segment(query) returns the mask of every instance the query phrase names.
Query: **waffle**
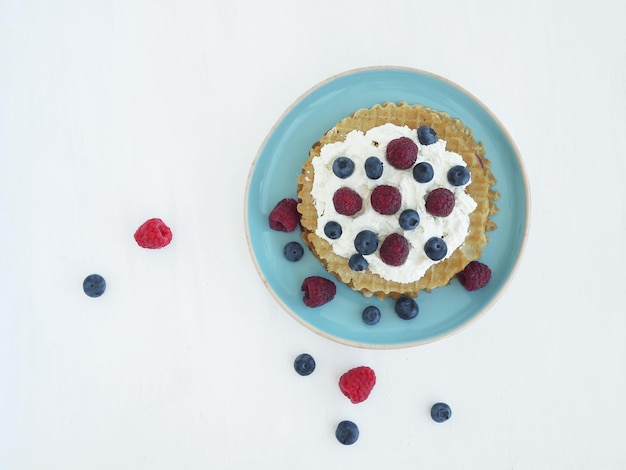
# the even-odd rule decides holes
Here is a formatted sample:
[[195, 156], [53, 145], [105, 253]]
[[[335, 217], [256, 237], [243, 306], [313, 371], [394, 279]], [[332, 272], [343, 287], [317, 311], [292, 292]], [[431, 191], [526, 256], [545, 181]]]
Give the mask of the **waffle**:
[[[491, 187], [497, 182], [490, 169], [491, 163], [485, 156], [485, 150], [482, 144], [475, 141], [471, 130], [458, 119], [451, 118], [448, 114], [418, 105], [403, 103], [386, 103], [357, 111], [339, 122], [327, 132], [313, 146], [298, 178], [298, 211], [301, 216], [302, 237], [304, 241], [319, 259], [327, 270], [348, 286], [368, 297], [375, 296], [379, 298], [407, 296], [416, 297], [422, 291], [429, 292], [435, 288], [449, 284], [452, 278], [470, 262], [481, 257], [483, 247], [488, 243], [487, 231], [493, 230], [497, 227], [491, 218], [498, 210], [494, 202], [500, 195]], [[311, 193], [315, 176], [313, 160], [320, 155], [321, 148], [326, 144], [343, 141], [351, 130], [365, 131], [387, 123], [416, 129], [422, 125], [428, 125], [434, 129], [439, 139], [446, 140], [446, 149], [461, 155], [471, 175], [471, 181], [464, 190], [478, 205], [470, 215], [470, 226], [464, 242], [449, 256], [433, 265], [418, 279], [405, 283], [388, 280], [369, 270], [355, 271], [348, 266], [348, 259], [335, 253], [329, 241], [317, 235], [318, 217], [314, 199]]]

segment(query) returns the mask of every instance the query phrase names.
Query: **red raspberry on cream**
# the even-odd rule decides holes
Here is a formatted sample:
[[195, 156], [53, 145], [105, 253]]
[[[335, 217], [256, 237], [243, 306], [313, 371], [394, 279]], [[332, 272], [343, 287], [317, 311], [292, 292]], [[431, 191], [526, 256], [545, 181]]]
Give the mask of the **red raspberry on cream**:
[[453, 192], [445, 188], [437, 188], [430, 192], [427, 197], [425, 207], [430, 214], [439, 217], [446, 217], [451, 214], [455, 206], [455, 197]]
[[362, 197], [355, 191], [346, 187], [341, 187], [333, 194], [333, 204], [337, 213], [349, 216], [353, 216], [361, 210], [362, 206]]
[[385, 215], [393, 215], [400, 209], [402, 201], [402, 196], [400, 192], [396, 187], [388, 185], [382, 185], [375, 187], [371, 194], [370, 199], [373, 209], [380, 214]]
[[415, 142], [411, 138], [405, 137], [399, 137], [389, 142], [386, 151], [386, 158], [393, 167], [402, 170], [411, 168], [417, 159], [418, 148]]
[[409, 252], [409, 243], [405, 237], [397, 233], [392, 233], [384, 240], [380, 248], [380, 256], [382, 261], [386, 264], [392, 266], [401, 266], [407, 259]]

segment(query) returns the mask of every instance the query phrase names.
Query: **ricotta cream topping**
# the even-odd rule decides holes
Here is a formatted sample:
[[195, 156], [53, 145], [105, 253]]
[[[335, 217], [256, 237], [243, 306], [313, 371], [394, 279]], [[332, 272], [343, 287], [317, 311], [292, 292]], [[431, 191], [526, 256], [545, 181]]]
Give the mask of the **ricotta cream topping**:
[[[355, 236], [362, 230], [370, 230], [378, 234], [379, 248], [386, 236], [394, 232], [402, 234], [409, 241], [410, 249], [407, 260], [400, 267], [389, 266], [380, 259], [378, 252], [364, 256], [369, 264], [369, 270], [388, 280], [403, 283], [413, 282], [422, 277], [427, 269], [438, 262], [430, 259], [424, 252], [424, 243], [432, 237], [441, 237], [447, 245], [447, 258], [462, 244], [469, 230], [469, 214], [475, 210], [477, 204], [465, 191], [466, 185], [454, 186], [448, 182], [447, 173], [450, 168], [457, 165], [466, 166], [460, 155], [446, 150], [446, 142], [440, 138], [435, 144], [421, 145], [418, 140], [416, 130], [388, 123], [365, 132], [355, 130], [349, 133], [344, 141], [324, 145], [318, 158], [313, 158], [314, 178], [312, 193], [318, 215], [317, 235], [330, 243], [335, 253], [346, 258], [356, 253], [354, 242]], [[414, 179], [412, 169], [398, 170], [388, 163], [385, 157], [387, 143], [400, 137], [410, 137], [418, 146], [417, 163], [425, 161], [431, 164], [434, 170], [434, 177], [429, 183], [419, 183]], [[371, 208], [370, 193], [378, 185], [391, 185], [399, 189], [402, 195], [402, 206], [395, 215], [382, 215]], [[448, 217], [434, 217], [425, 210], [425, 200], [430, 191], [439, 187], [448, 188], [455, 196], [455, 208]], [[360, 194], [363, 200], [363, 206], [360, 212], [353, 216], [347, 216], [336, 213], [332, 200], [334, 192], [341, 187], [348, 187]], [[342, 179], [336, 176], [332, 169], [333, 161], [340, 156], [349, 157], [355, 164], [355, 170], [349, 177]], [[400, 227], [398, 220], [400, 213], [406, 209], [415, 209], [420, 217], [420, 224], [414, 230], [405, 230]], [[369, 156], [377, 156], [383, 163], [383, 173], [381, 178], [374, 180], [367, 177], [364, 167], [365, 161]], [[342, 236], [335, 240], [329, 239], [324, 233], [324, 227], [330, 220], [341, 224]]]

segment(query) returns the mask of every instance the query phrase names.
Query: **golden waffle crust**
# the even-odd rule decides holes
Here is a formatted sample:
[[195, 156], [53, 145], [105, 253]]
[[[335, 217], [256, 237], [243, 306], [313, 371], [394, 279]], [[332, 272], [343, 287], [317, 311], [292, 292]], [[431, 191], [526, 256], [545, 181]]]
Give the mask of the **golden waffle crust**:
[[[323, 264], [327, 271], [354, 290], [359, 291], [368, 297], [374, 295], [380, 298], [390, 297], [397, 298], [403, 295], [415, 297], [423, 290], [427, 291], [449, 284], [452, 278], [470, 262], [481, 257], [483, 247], [489, 242], [486, 232], [497, 228], [491, 217], [498, 212], [494, 201], [500, 196], [492, 187], [497, 182], [490, 169], [491, 163], [485, 156], [485, 150], [482, 144], [475, 141], [471, 130], [458, 119], [451, 117], [446, 113], [416, 104], [412, 105], [402, 102], [376, 105], [369, 109], [361, 109], [337, 123], [313, 145], [298, 180], [298, 211], [301, 216], [302, 237], [304, 241]], [[327, 240], [317, 235], [318, 217], [314, 199], [311, 194], [315, 176], [313, 160], [318, 157], [323, 146], [330, 143], [343, 141], [349, 132], [356, 130], [365, 131], [389, 123], [414, 129], [424, 125], [432, 127], [439, 138], [446, 141], [446, 149], [461, 155], [471, 175], [471, 181], [464, 190], [478, 205], [471, 214], [469, 230], [464, 242], [448, 257], [431, 266], [422, 277], [407, 284], [388, 280], [369, 270], [355, 271], [348, 266], [348, 259], [335, 253]]]

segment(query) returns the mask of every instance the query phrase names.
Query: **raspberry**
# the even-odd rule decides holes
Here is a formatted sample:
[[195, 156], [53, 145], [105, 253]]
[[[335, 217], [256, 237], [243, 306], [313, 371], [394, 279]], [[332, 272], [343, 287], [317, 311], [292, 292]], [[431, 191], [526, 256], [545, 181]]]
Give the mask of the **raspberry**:
[[367, 399], [376, 382], [376, 376], [374, 371], [370, 368], [366, 366], [359, 366], [346, 372], [340, 377], [339, 384], [340, 389], [345, 396], [354, 404], [362, 402]]
[[491, 277], [491, 271], [488, 266], [478, 261], [472, 261], [461, 271], [457, 273], [457, 277], [461, 284], [469, 291], [475, 291], [485, 286], [489, 281]]
[[400, 137], [389, 142], [386, 149], [386, 155], [387, 159], [392, 166], [400, 170], [411, 168], [417, 159], [418, 148], [415, 142], [411, 139], [407, 137]]
[[385, 238], [380, 248], [380, 259], [386, 264], [392, 266], [400, 266], [406, 261], [409, 251], [409, 243], [405, 237], [397, 233], [393, 233]]
[[336, 293], [336, 286], [333, 281], [319, 276], [312, 276], [305, 278], [302, 284], [301, 289], [304, 293], [303, 301], [307, 306], [312, 308], [320, 306], [332, 300]]
[[400, 191], [395, 187], [387, 185], [382, 185], [375, 187], [371, 194], [370, 199], [373, 209], [377, 212], [383, 215], [393, 215], [399, 210], [402, 202], [402, 197]]
[[290, 198], [285, 198], [278, 202], [269, 215], [268, 219], [270, 228], [273, 230], [285, 232], [292, 232], [298, 226], [299, 220], [299, 214], [297, 211], [297, 200]]
[[151, 249], [158, 249], [166, 246], [172, 241], [172, 233], [170, 228], [159, 218], [152, 218], [143, 223], [135, 232], [134, 238], [140, 247]]
[[350, 216], [354, 215], [360, 211], [362, 207], [362, 199], [360, 195], [352, 189], [346, 187], [342, 187], [337, 190], [333, 196], [333, 202], [336, 212], [343, 215]]
[[426, 210], [432, 215], [440, 217], [446, 217], [453, 211], [455, 204], [455, 198], [453, 193], [449, 190], [445, 188], [437, 188], [429, 193], [426, 200]]

